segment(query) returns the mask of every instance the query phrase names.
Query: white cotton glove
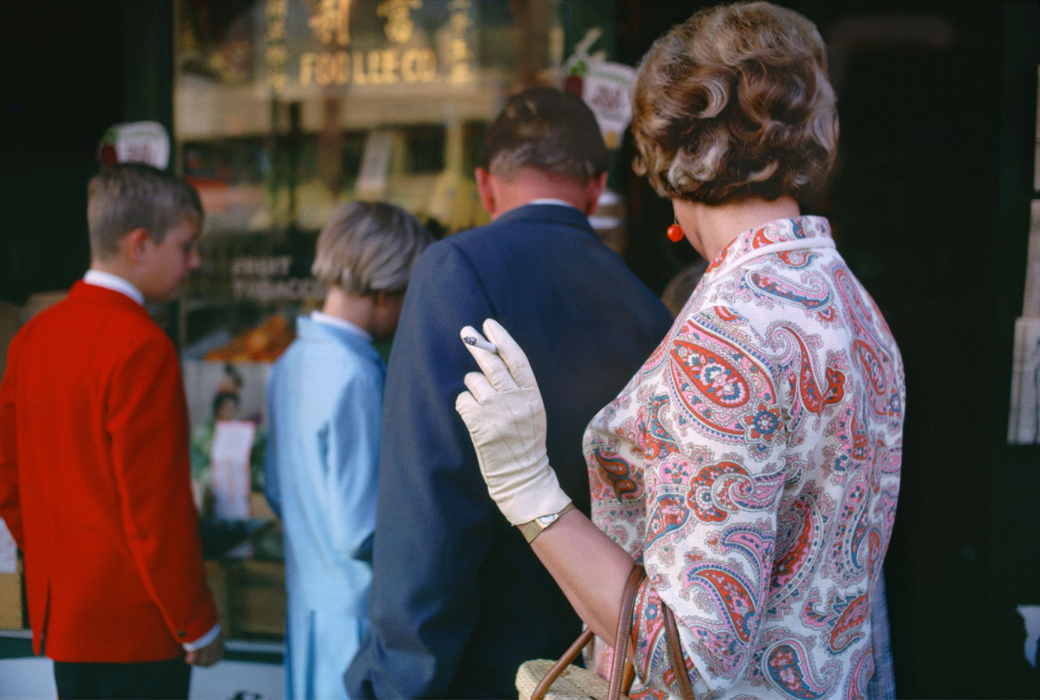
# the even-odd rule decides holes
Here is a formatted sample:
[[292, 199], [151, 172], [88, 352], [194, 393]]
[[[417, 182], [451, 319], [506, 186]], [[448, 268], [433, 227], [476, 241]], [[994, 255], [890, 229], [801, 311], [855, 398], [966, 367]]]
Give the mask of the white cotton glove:
[[[498, 346], [498, 354], [466, 344], [482, 371], [467, 374], [464, 381], [469, 391], [461, 393], [456, 399], [456, 409], [466, 424], [475, 448], [481, 471], [491, 497], [511, 524], [520, 525], [561, 510], [572, 500], [560, 488], [555, 472], [549, 464], [546, 451], [546, 420], [543, 402], [527, 357], [517, 343], [495, 320], [487, 319], [483, 327], [488, 339]], [[462, 328], [461, 336], [483, 339], [476, 330], [469, 326]]]

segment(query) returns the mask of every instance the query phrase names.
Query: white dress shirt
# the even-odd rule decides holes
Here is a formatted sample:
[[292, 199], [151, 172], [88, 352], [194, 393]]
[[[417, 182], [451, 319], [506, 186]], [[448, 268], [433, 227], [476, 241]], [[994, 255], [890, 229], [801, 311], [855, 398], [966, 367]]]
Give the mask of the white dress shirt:
[[105, 288], [121, 293], [135, 301], [144, 307], [145, 302], [143, 294], [131, 283], [123, 278], [113, 274], [99, 270], [93, 269], [89, 269], [84, 276], [83, 281], [88, 284]]
[[324, 313], [320, 311], [314, 311], [309, 315], [312, 321], [325, 324], [342, 329], [357, 335], [369, 343], [373, 342], [373, 338], [370, 333], [353, 323], [344, 319]]
[[573, 210], [578, 208], [569, 202], [563, 200], [552, 198], [539, 198], [541, 199], [536, 199], [529, 202], [526, 204], [544, 204], [571, 207]]

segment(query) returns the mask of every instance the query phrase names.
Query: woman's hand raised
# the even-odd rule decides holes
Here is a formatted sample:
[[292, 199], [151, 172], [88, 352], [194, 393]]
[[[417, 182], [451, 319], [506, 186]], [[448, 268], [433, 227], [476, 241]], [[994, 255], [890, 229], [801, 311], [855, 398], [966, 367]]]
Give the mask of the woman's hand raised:
[[[470, 342], [465, 343], [483, 372], [468, 373], [464, 380], [468, 390], [457, 397], [456, 408], [466, 425], [474, 445], [482, 474], [490, 495], [511, 524], [520, 525], [561, 510], [572, 500], [561, 489], [554, 471], [549, 464], [545, 446], [546, 420], [543, 402], [526, 354], [504, 328], [494, 320], [488, 319], [482, 324], [487, 338], [497, 346], [497, 353], [484, 349]], [[478, 331], [467, 325], [461, 332], [463, 339], [482, 339]]]

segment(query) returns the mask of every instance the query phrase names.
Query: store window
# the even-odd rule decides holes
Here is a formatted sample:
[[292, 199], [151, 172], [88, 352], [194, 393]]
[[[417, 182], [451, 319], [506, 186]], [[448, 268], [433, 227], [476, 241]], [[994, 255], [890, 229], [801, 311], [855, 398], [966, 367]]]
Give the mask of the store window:
[[[193, 435], [193, 475], [203, 512], [240, 520], [265, 516], [261, 491], [264, 435], [264, 389], [271, 364], [294, 337], [294, 316], [319, 307], [325, 291], [309, 275], [317, 233], [340, 205], [357, 198], [391, 201], [413, 212], [438, 235], [447, 235], [486, 222], [473, 179], [486, 128], [509, 94], [530, 84], [555, 84], [563, 53], [560, 0], [176, 0], [175, 5], [174, 165], [198, 188], [207, 214], [201, 241], [203, 267], [193, 275], [179, 307], [179, 333]], [[248, 584], [251, 561], [279, 558], [276, 536], [255, 541], [233, 578], [239, 587]], [[270, 632], [278, 622], [274, 599], [265, 619], [239, 618], [231, 621], [232, 633]], [[248, 590], [228, 595], [251, 600]]]
[[[321, 291], [305, 284], [242, 284], [231, 271], [240, 256], [292, 256], [288, 277], [306, 277], [313, 237], [338, 206], [354, 198], [385, 199], [407, 207], [439, 233], [451, 233], [485, 221], [472, 178], [485, 128], [508, 94], [527, 84], [552, 81], [562, 59], [563, 34], [558, 0], [178, 0], [176, 10], [174, 125], [177, 167], [199, 188], [207, 214], [204, 247], [208, 262], [190, 290], [180, 333], [185, 348], [219, 330], [236, 332], [251, 313], [315, 302]], [[260, 306], [260, 311], [243, 311], [242, 305]]]

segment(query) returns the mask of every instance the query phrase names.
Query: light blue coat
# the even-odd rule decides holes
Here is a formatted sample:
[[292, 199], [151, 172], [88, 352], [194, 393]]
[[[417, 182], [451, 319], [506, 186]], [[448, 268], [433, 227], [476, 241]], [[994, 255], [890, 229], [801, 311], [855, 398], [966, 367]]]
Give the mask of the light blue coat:
[[363, 635], [372, 572], [371, 565], [385, 364], [370, 342], [356, 332], [301, 316], [297, 321], [298, 337], [275, 364], [267, 386], [269, 431], [265, 462], [265, 489], [269, 503], [282, 520], [285, 538], [288, 601], [285, 676], [285, 698], [346, 698], [341, 676], [355, 655]]

